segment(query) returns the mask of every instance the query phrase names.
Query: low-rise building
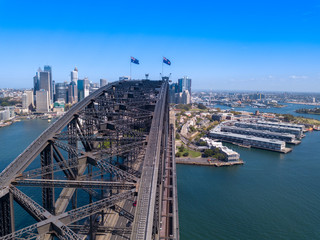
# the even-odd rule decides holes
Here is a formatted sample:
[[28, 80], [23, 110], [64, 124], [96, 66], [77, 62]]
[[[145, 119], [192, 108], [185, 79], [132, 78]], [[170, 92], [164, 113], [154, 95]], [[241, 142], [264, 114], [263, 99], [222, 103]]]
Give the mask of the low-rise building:
[[295, 135], [296, 138], [301, 139], [303, 135], [303, 131], [297, 128], [293, 128], [280, 126], [276, 126], [270, 125], [247, 122], [239, 122], [235, 123], [235, 126], [243, 128], [249, 128], [259, 130], [267, 130], [272, 132], [287, 133]]
[[223, 146], [221, 142], [217, 142], [212, 140], [213, 139], [207, 138], [201, 138], [202, 141], [205, 141], [210, 149], [219, 149], [219, 152], [223, 154], [225, 156], [225, 160], [228, 161], [239, 161], [240, 157], [240, 154], [225, 146]]
[[275, 139], [270, 139], [252, 136], [248, 135], [244, 135], [227, 132], [211, 131], [209, 135], [211, 137], [215, 139], [218, 139], [222, 141], [241, 144], [241, 145], [253, 147], [258, 148], [275, 151], [282, 152], [286, 152], [286, 146], [284, 141], [280, 141]]
[[287, 133], [272, 132], [270, 131], [262, 130], [258, 130], [247, 128], [243, 128], [232, 126], [221, 126], [221, 131], [224, 132], [229, 132], [238, 134], [249, 135], [265, 138], [274, 139], [276, 139], [287, 142], [288, 143], [295, 143], [295, 135]]

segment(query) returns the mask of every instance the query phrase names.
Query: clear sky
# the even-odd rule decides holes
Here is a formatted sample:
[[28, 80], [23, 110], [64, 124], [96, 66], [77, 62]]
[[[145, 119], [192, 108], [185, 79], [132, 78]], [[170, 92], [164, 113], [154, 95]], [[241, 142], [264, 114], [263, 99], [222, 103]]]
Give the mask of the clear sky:
[[180, 77], [186, 75], [193, 79], [193, 89], [307, 91], [320, 92], [320, 1], [283, 1], [279, 0], [259, 1], [236, 0], [222, 1], [187, 1], [149, 1], [116, 1], [74, 1], [0, 0], [0, 88], [9, 87], [32, 87], [32, 78], [39, 67], [49, 63], [53, 69], [53, 79], [57, 82], [70, 81], [70, 71], [76, 66], [79, 70], [79, 78], [86, 77], [97, 83], [101, 77], [113, 82], [120, 76], [129, 75], [130, 55], [139, 59], [141, 64], [132, 66], [132, 78], [141, 78], [148, 72], [151, 79], [158, 79], [162, 63], [162, 55], [171, 60], [172, 65], [164, 68], [165, 74], [172, 73], [172, 80], [176, 81]]

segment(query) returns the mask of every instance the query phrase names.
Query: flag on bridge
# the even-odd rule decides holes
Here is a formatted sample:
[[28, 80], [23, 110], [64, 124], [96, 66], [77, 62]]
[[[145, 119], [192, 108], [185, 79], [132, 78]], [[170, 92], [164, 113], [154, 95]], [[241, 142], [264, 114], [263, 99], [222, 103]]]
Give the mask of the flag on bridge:
[[168, 64], [166, 65], [171, 65], [171, 61], [168, 59], [164, 57], [163, 58], [163, 63]]
[[139, 64], [139, 60], [133, 57], [131, 57], [131, 63], [138, 64]]

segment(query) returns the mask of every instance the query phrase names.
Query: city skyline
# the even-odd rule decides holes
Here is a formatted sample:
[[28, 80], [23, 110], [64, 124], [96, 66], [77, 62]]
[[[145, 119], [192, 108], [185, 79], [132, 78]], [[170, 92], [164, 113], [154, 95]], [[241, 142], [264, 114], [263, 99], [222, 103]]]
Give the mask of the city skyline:
[[[320, 6], [316, 1], [286, 4], [272, 1], [267, 4], [243, 2], [217, 3], [201, 2], [195, 6], [189, 2], [180, 2], [157, 5], [144, 2], [106, 3], [97, 1], [93, 4], [72, 1], [63, 4], [59, 1], [50, 7], [52, 12], [58, 13], [59, 19], [39, 11], [43, 8], [49, 7], [49, 3], [22, 3], [15, 5], [11, 2], [0, 1], [0, 39], [3, 44], [0, 45], [0, 82], [2, 88], [32, 88], [32, 78], [40, 65], [52, 65], [53, 79], [56, 83], [70, 80], [70, 70], [77, 66], [80, 78], [87, 77], [95, 83], [104, 78], [110, 82], [117, 80], [121, 76], [129, 76], [130, 55], [140, 59], [140, 66], [132, 66], [132, 77], [142, 79], [147, 72], [150, 79], [159, 79], [163, 55], [172, 61], [172, 65], [164, 67], [164, 74], [172, 73], [171, 79], [175, 81], [182, 76], [189, 76], [197, 83], [193, 89], [272, 91], [318, 92], [320, 88], [320, 63], [318, 57], [320, 53], [319, 41], [320, 35], [317, 31]], [[74, 11], [76, 17], [71, 17], [70, 8]], [[38, 14], [30, 14], [31, 10]]]

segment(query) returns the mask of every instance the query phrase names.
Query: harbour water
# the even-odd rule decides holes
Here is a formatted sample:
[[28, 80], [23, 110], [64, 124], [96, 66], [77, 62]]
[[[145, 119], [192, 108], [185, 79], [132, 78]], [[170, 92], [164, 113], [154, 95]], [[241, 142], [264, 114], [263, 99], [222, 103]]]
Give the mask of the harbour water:
[[237, 240], [275, 239], [298, 240], [320, 239], [320, 157], [320, 132], [311, 132], [305, 137], [300, 145], [294, 146], [292, 153], [282, 154], [253, 148], [248, 149], [230, 145], [227, 146], [240, 153], [241, 158], [246, 162], [243, 166], [236, 166], [219, 168], [184, 165], [177, 165], [178, 188], [180, 231], [181, 239], [186, 240], [202, 239]]
[[[281, 239], [300, 240], [320, 239], [320, 156], [320, 132], [309, 132], [301, 144], [293, 147], [293, 151], [285, 155], [283, 154], [256, 149], [248, 149], [231, 145], [227, 145], [241, 154], [241, 158], [245, 161], [245, 166], [221, 167], [222, 168], [181, 165], [177, 165], [180, 232], [182, 240], [208, 239], [231, 240]], [[45, 129], [51, 124], [46, 121], [37, 119], [23, 121], [15, 123], [10, 126], [0, 129], [0, 171], [4, 168]], [[17, 228], [24, 226], [32, 221], [23, 210], [17, 207], [18, 214], [25, 217], [22, 222], [16, 222]], [[33, 198], [40, 198], [40, 193], [32, 193]], [[292, 113], [291, 109], [286, 113]]]
[[[287, 114], [285, 113], [291, 114], [295, 116], [299, 116], [309, 118], [313, 118], [319, 120], [320, 120], [320, 115], [303, 114], [297, 113], [295, 111], [296, 109], [305, 108], [309, 109], [310, 108], [314, 108], [317, 106], [305, 105], [288, 103], [279, 103], [286, 106], [285, 107], [277, 108], [254, 108], [250, 106], [240, 107], [235, 107], [234, 110], [239, 111], [243, 111], [254, 112], [258, 110], [260, 112], [268, 112], [272, 113]], [[215, 107], [223, 109], [230, 109], [232, 108], [227, 106], [221, 105], [215, 105]]]
[[[287, 154], [283, 154], [254, 148], [248, 149], [229, 144], [224, 144], [238, 152], [245, 163], [243, 166], [236, 166], [220, 168], [184, 165], [177, 165], [180, 231], [181, 239], [186, 240], [204, 240], [208, 239], [231, 240], [281, 239], [286, 240], [299, 240], [320, 239], [320, 154], [320, 132], [308, 132], [300, 145], [292, 146], [293, 151]], [[285, 108], [259, 109], [250, 107], [234, 109], [252, 112], [256, 110], [263, 112], [287, 113], [298, 116], [303, 116], [320, 120], [320, 115], [297, 114], [293, 111], [298, 108], [307, 108], [311, 106], [288, 104]], [[224, 109], [230, 108], [223, 106], [215, 106]]]

